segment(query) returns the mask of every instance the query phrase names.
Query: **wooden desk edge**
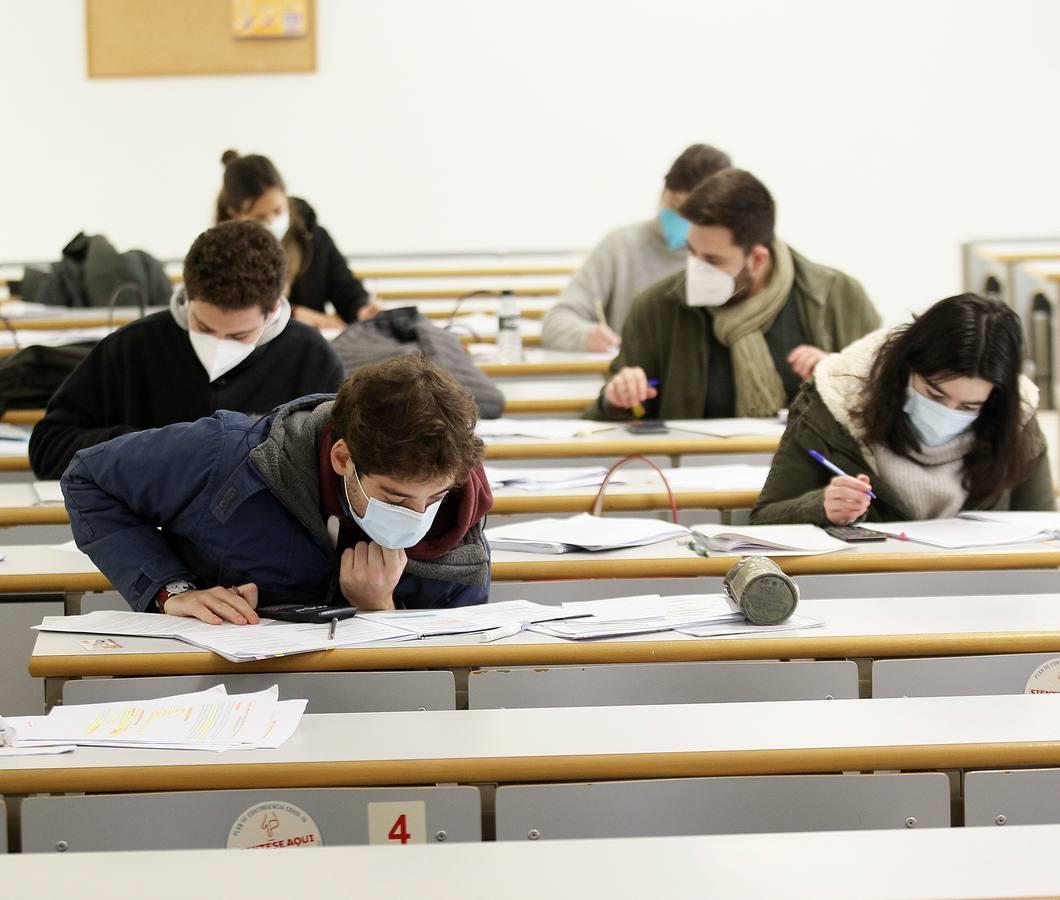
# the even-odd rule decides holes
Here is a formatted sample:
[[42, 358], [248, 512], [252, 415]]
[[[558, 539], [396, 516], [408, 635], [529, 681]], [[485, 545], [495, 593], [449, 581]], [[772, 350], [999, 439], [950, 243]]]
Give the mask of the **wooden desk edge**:
[[487, 644], [446, 646], [354, 648], [294, 655], [266, 661], [234, 663], [209, 652], [31, 656], [27, 669], [33, 677], [138, 676], [247, 673], [377, 671], [392, 670], [605, 664], [628, 664], [794, 658], [805, 659], [882, 658], [1060, 651], [1060, 632], [983, 632], [915, 635], [889, 635], [673, 640], [621, 642], [576, 642], [545, 644]]
[[685, 455], [704, 455], [720, 453], [744, 454], [757, 453], [775, 453], [779, 445], [779, 437], [702, 437], [664, 439], [656, 441], [633, 437], [602, 440], [578, 440], [527, 442], [491, 442], [486, 445], [486, 459], [511, 459], [622, 456], [639, 453], [650, 456]]
[[78, 792], [104, 793], [137, 791], [321, 787], [493, 782], [504, 783], [696, 777], [740, 775], [829, 773], [856, 770], [926, 770], [959, 768], [1049, 766], [1060, 764], [1060, 742], [1017, 742], [1007, 743], [740, 751], [693, 751], [689, 752], [450, 759], [341, 761], [107, 767], [72, 769], [0, 769], [0, 792], [7, 794]]
[[[495, 495], [491, 513], [496, 514], [573, 512], [589, 512], [595, 499], [595, 495], [529, 495]], [[679, 509], [743, 509], [753, 507], [760, 493], [753, 491], [674, 491], [674, 498]], [[643, 493], [621, 493], [605, 494], [604, 511], [631, 510], [669, 510], [669, 498], [665, 491], [657, 490]]]

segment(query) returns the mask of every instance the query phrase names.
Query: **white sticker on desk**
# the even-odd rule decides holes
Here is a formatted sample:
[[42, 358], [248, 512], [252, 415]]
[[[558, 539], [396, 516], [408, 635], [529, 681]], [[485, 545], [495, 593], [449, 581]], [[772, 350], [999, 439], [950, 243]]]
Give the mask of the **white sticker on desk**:
[[1032, 673], [1027, 682], [1025, 689], [1025, 694], [1039, 694], [1060, 693], [1060, 658], [1055, 658], [1045, 662]]
[[426, 814], [424, 801], [397, 801], [395, 802], [370, 802], [367, 806], [370, 844], [390, 844], [397, 845], [426, 843]]
[[227, 848], [247, 848], [284, 849], [323, 846], [322, 834], [313, 818], [298, 806], [282, 801], [265, 801], [249, 808], [240, 815], [230, 829], [227, 841]]
[[119, 649], [123, 646], [116, 641], [110, 638], [99, 638], [95, 639], [78, 640], [78, 644], [87, 651], [114, 649]]

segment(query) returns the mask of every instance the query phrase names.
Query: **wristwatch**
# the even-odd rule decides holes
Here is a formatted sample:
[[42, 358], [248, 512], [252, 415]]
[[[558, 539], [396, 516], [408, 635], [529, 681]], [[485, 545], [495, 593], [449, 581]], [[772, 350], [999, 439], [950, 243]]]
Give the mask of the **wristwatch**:
[[187, 580], [176, 580], [167, 584], [159, 590], [156, 600], [156, 604], [159, 612], [165, 613], [164, 607], [167, 601], [173, 597], [191, 591], [196, 590], [196, 586]]

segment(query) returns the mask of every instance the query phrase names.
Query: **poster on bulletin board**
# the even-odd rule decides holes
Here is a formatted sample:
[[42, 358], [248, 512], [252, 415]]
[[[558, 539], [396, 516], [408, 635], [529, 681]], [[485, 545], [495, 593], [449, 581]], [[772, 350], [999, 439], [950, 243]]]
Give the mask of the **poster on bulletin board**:
[[308, 13], [306, 0], [231, 0], [233, 36], [237, 38], [300, 38], [306, 36], [308, 25]]

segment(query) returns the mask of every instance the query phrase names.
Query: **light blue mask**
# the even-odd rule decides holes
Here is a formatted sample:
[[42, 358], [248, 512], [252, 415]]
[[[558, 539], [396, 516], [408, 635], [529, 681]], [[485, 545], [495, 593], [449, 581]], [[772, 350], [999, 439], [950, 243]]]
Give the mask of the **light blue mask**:
[[689, 222], [672, 209], [665, 207], [660, 210], [659, 217], [660, 227], [668, 248], [673, 251], [686, 249], [688, 232], [690, 226]]
[[427, 507], [423, 514], [369, 497], [362, 487], [355, 469], [354, 478], [360, 491], [369, 503], [364, 517], [356, 515], [350, 497], [346, 480], [342, 478], [346, 503], [346, 511], [360, 528], [378, 545], [391, 549], [404, 549], [414, 546], [422, 540], [432, 525], [441, 503], [441, 499]]
[[907, 398], [902, 409], [908, 417], [911, 425], [921, 444], [930, 447], [941, 446], [968, 430], [978, 418], [978, 413], [951, 409], [943, 404], [922, 395], [911, 386], [907, 386]]

